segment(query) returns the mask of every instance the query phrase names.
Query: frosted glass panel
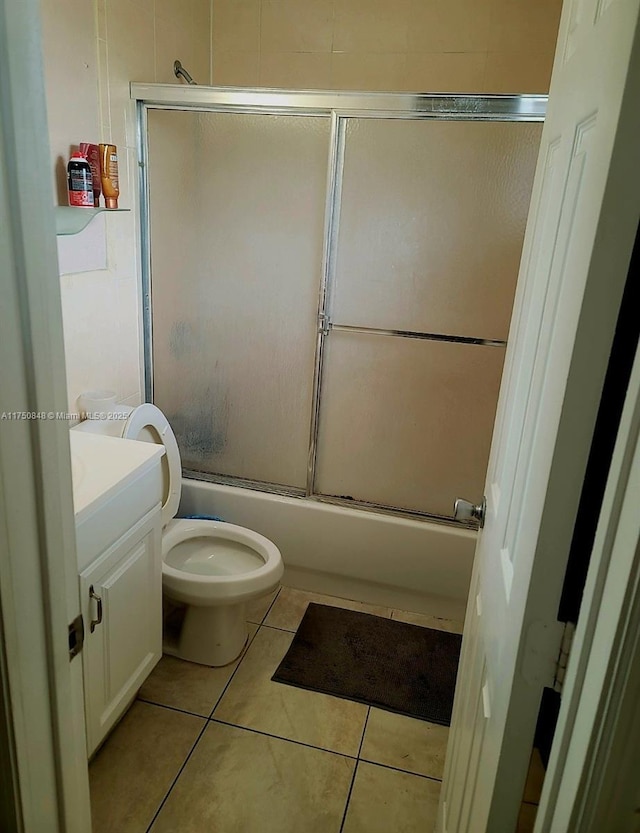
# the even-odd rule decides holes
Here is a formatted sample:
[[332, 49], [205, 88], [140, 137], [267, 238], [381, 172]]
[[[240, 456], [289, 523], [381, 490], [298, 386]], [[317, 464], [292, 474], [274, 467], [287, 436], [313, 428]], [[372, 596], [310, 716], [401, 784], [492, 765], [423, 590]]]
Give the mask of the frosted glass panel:
[[456, 496], [481, 502], [504, 353], [503, 347], [458, 344], [357, 333], [332, 332], [327, 341], [324, 387], [320, 418], [320, 437], [315, 490], [323, 494], [364, 500], [384, 505], [450, 516]]
[[336, 323], [492, 339], [506, 339], [542, 125], [533, 123], [462, 122], [348, 119], [334, 298], [332, 316]]
[[326, 118], [162, 111], [149, 111], [149, 158], [154, 364], [154, 401], [166, 414], [178, 438], [184, 468], [300, 487], [305, 485], [312, 395], [318, 293], [321, 274], [324, 212], [330, 124]]

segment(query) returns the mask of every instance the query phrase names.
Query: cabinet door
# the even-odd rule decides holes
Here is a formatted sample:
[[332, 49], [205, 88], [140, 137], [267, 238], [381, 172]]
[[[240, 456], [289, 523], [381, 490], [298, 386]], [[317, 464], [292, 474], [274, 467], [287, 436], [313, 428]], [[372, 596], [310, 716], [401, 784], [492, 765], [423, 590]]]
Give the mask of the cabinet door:
[[84, 668], [85, 702], [88, 754], [92, 753], [129, 704], [144, 680], [161, 657], [162, 647], [161, 521], [159, 507], [148, 514], [80, 575], [80, 592], [85, 625]]

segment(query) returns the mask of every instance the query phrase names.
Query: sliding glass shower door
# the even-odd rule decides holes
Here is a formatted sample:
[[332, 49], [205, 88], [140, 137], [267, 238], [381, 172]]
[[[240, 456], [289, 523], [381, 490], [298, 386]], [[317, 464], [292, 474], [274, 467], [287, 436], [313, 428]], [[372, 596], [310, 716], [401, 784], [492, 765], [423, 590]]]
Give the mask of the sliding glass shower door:
[[317, 311], [322, 261], [329, 118], [151, 110], [148, 117], [150, 219], [153, 320], [153, 362], [154, 402], [165, 412], [177, 436], [185, 470], [229, 476], [304, 490], [306, 485], [309, 432], [313, 395]]
[[540, 134], [539, 125], [522, 123], [349, 118], [342, 125], [343, 162], [340, 192], [336, 199], [337, 224], [332, 255], [333, 265], [320, 413], [315, 488], [321, 494], [444, 516], [450, 515], [456, 496], [467, 495], [481, 499], [517, 273]]
[[185, 469], [191, 475], [288, 493], [449, 519], [455, 496], [481, 497], [541, 126], [539, 117], [473, 118], [467, 114], [382, 113], [377, 109], [361, 114], [324, 107], [286, 107], [286, 92], [271, 106], [212, 110], [146, 107], [146, 185], [148, 194], [150, 289], [148, 349], [152, 357], [153, 401], [166, 413], [178, 439]]

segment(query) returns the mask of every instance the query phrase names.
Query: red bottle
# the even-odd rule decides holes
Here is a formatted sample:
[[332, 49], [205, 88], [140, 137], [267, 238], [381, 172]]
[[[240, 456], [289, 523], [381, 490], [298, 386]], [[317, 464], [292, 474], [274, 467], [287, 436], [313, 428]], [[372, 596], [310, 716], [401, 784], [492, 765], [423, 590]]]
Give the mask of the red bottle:
[[69, 205], [81, 207], [94, 207], [93, 179], [90, 166], [86, 158], [79, 152], [74, 152], [72, 155], [67, 167], [68, 177], [68, 183]]

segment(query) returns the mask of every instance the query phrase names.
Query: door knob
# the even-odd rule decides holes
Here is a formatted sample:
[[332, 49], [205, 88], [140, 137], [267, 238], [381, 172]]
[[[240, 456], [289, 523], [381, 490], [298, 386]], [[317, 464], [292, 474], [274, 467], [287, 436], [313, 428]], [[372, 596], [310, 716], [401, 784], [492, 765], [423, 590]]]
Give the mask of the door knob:
[[456, 499], [454, 505], [454, 516], [455, 520], [466, 522], [472, 521], [476, 521], [481, 529], [484, 525], [486, 509], [486, 499], [484, 496], [481, 504], [475, 505], [471, 502], [460, 498]]

